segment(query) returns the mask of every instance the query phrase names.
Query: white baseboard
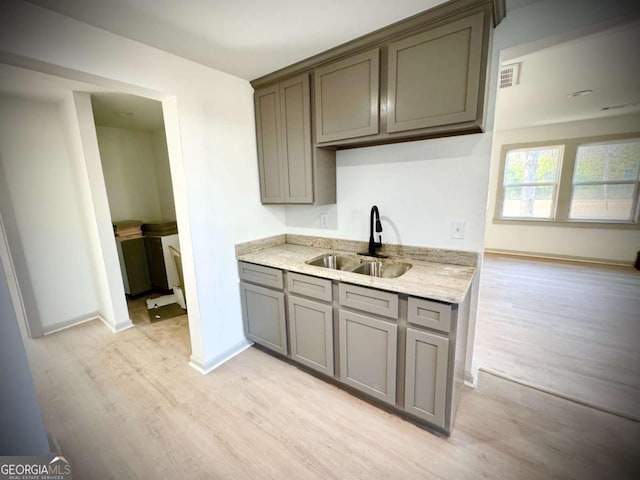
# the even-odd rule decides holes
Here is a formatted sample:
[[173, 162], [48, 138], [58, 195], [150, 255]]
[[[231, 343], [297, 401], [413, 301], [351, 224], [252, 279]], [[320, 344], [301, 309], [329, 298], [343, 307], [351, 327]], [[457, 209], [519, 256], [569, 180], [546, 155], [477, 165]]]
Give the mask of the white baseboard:
[[615, 260], [594, 258], [557, 254], [521, 251], [509, 250], [503, 249], [485, 248], [483, 252], [492, 254], [523, 257], [544, 259], [566, 261], [570, 262], [599, 264], [619, 266], [633, 266], [633, 261], [628, 262]]
[[112, 325], [105, 319], [102, 316], [98, 315], [98, 317], [112, 332], [113, 333], [119, 333], [130, 328], [132, 328], [135, 326], [131, 320], [132, 319], [128, 319], [128, 321], [121, 322], [114, 327], [113, 325]]
[[205, 362], [202, 361], [193, 355], [190, 357], [189, 366], [190, 366], [203, 375], [206, 375], [251, 346], [253, 343], [243, 340], [231, 348], [211, 359]]
[[464, 371], [464, 384], [469, 387], [473, 388], [477, 388], [477, 384], [479, 372], [479, 366], [475, 360], [472, 360], [471, 371]]
[[60, 322], [56, 324], [44, 327], [43, 328], [43, 335], [47, 336], [48, 335], [82, 324], [88, 322], [101, 318], [97, 312], [92, 312], [90, 314]]

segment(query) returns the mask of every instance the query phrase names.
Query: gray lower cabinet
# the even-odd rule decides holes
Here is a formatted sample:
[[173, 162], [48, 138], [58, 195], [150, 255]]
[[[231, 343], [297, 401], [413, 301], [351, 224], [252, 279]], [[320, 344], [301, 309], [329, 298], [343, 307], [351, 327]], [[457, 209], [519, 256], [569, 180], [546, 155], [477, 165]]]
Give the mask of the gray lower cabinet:
[[134, 296], [151, 290], [152, 286], [145, 249], [144, 238], [137, 238], [135, 239], [126, 240], [116, 242], [118, 251], [125, 292], [126, 293]]
[[301, 298], [293, 295], [288, 295], [288, 304], [289, 333], [291, 352], [291, 358], [313, 369], [330, 376], [334, 375], [333, 323], [332, 305]]
[[379, 48], [370, 50], [314, 69], [315, 93], [316, 142], [320, 143], [369, 135], [377, 134], [379, 130]]
[[162, 241], [162, 237], [145, 236], [144, 241], [145, 249], [151, 284], [153, 288], [163, 290], [169, 290], [170, 286], [168, 282], [167, 273], [166, 269]]
[[344, 383], [387, 403], [395, 405], [396, 397], [397, 345], [397, 324], [362, 315], [344, 310], [339, 310], [340, 362], [340, 380]]
[[480, 12], [473, 15], [392, 43], [388, 47], [388, 88], [386, 121], [388, 133], [428, 128], [467, 122], [481, 122], [484, 92], [483, 57], [485, 14]]
[[449, 340], [442, 336], [414, 329], [408, 327], [406, 339], [405, 398], [405, 410], [410, 413], [445, 429], [445, 413], [447, 397], [448, 360], [449, 350]]
[[241, 282], [240, 287], [242, 311], [245, 333], [247, 337], [255, 342], [283, 355], [287, 355], [286, 321], [285, 312], [284, 293], [263, 287]]
[[468, 295], [462, 303], [453, 304], [351, 284], [241, 261], [238, 266], [244, 326], [246, 337], [271, 350], [290, 357], [293, 361], [317, 371], [390, 406], [394, 409], [447, 434], [451, 432], [463, 384], [469, 310]]

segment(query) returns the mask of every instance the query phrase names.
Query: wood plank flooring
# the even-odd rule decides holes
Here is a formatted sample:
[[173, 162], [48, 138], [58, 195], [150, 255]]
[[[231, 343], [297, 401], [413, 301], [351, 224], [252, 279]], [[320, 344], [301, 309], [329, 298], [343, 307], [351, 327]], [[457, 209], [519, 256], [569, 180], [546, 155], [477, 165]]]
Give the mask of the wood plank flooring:
[[640, 420], [640, 272], [632, 268], [542, 260], [487, 254], [484, 258], [480, 288], [475, 356], [480, 367], [568, 397]]
[[75, 479], [165, 479], [188, 478], [215, 479], [545, 479], [635, 479], [640, 477], [640, 424], [533, 390], [481, 372], [478, 388], [464, 390], [452, 437], [444, 439], [375, 407], [252, 347], [204, 377], [186, 365], [190, 354], [186, 315], [151, 324], [136, 321], [136, 327], [114, 335], [98, 320], [25, 343], [46, 425], [73, 463]]

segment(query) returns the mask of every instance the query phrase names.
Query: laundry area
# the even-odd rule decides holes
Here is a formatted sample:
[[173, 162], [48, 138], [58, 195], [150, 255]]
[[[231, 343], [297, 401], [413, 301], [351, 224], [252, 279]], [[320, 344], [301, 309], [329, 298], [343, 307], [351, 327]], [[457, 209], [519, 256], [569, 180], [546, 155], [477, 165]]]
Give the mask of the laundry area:
[[150, 99], [128, 95], [106, 93], [91, 96], [99, 149], [123, 284], [131, 319], [136, 323], [150, 321], [155, 322], [185, 314], [186, 308], [179, 237], [174, 204], [171, 178], [162, 113], [161, 103]]
[[186, 306], [183, 288], [183, 276], [177, 225], [175, 221], [145, 223], [139, 220], [116, 221], [113, 225], [124, 288], [129, 304], [144, 296], [150, 322], [174, 317], [186, 313]]

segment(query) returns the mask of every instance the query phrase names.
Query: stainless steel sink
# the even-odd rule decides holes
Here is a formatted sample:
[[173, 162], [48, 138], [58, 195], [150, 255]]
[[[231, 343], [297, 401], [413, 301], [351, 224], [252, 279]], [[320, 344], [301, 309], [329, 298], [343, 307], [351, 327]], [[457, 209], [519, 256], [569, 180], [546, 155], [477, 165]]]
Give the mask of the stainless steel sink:
[[402, 275], [411, 268], [410, 264], [404, 263], [384, 262], [372, 260], [368, 260], [353, 256], [340, 254], [326, 254], [306, 262], [307, 264], [331, 269], [345, 271], [382, 278], [395, 278]]
[[352, 272], [382, 278], [395, 278], [401, 276], [411, 268], [411, 265], [406, 263], [398, 263], [374, 261], [365, 261], [359, 266], [352, 270]]
[[307, 264], [337, 270], [350, 271], [352, 270], [362, 263], [362, 260], [353, 256], [337, 254], [326, 254], [306, 262]]

